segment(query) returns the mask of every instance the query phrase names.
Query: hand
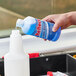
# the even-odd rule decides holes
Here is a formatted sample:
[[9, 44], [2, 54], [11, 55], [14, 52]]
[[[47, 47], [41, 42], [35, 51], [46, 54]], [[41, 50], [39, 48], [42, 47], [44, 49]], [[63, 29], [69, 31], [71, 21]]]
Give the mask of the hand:
[[62, 30], [63, 29], [64, 29], [70, 26], [71, 24], [71, 17], [70, 19], [71, 16], [67, 13], [63, 14], [61, 14], [49, 15], [42, 19], [42, 20], [50, 22], [55, 23], [54, 27], [53, 28], [53, 32], [56, 32], [60, 26]]

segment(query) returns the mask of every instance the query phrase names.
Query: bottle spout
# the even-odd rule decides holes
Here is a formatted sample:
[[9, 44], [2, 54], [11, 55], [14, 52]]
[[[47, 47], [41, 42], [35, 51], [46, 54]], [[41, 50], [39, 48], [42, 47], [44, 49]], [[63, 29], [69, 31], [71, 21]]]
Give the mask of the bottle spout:
[[22, 29], [23, 25], [23, 20], [22, 19], [18, 19], [16, 23], [16, 27], [21, 27]]
[[10, 52], [13, 53], [23, 53], [25, 52], [21, 50], [23, 50], [22, 37], [19, 30], [12, 30], [12, 32], [10, 36]]

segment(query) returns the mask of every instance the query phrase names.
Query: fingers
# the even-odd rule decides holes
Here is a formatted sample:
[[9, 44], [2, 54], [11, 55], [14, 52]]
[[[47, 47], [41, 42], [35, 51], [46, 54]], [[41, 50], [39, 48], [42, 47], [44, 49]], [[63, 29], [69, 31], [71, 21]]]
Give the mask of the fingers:
[[54, 23], [53, 15], [49, 15], [44, 18], [41, 20], [45, 21]]
[[46, 21], [51, 17], [47, 16], [41, 20]]
[[62, 24], [62, 22], [58, 21], [54, 23], [56, 24], [54, 25], [52, 30], [54, 31], [52, 32], [56, 32]]
[[62, 23], [58, 20], [59, 21], [55, 20], [56, 15], [55, 17], [55, 15], [51, 15], [47, 16], [44, 18], [42, 20], [50, 22], [55, 23], [55, 24], [53, 28], [53, 32], [56, 32], [61, 25]]

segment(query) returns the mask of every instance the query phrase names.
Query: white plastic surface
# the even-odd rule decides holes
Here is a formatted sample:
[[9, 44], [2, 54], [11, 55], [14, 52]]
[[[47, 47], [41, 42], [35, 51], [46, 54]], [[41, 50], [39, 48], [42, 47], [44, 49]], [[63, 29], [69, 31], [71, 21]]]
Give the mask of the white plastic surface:
[[[23, 39], [24, 46], [24, 50], [27, 50], [28, 53], [32, 53], [36, 52], [41, 53], [49, 53], [53, 52], [66, 51], [64, 52], [69, 51], [71, 51], [76, 50], [76, 29], [65, 29], [64, 31], [63, 29], [60, 37], [58, 41], [54, 42], [49, 41], [45, 41], [39, 38], [29, 36], [25, 36], [23, 37], [24, 41]], [[31, 37], [31, 38], [30, 39], [30, 37]], [[25, 42], [26, 42], [26, 43], [25, 44]], [[26, 46], [25, 47], [25, 45], [26, 45]]]
[[5, 76], [30, 76], [29, 73], [30, 75], [29, 62], [29, 56], [26, 54], [25, 53], [23, 49], [22, 40], [22, 38], [18, 30], [13, 30], [11, 35], [10, 38], [10, 49], [8, 50], [10, 50], [4, 57], [4, 66], [5, 72]]
[[[25, 52], [32, 53], [36, 52], [43, 53], [48, 53], [57, 52], [62, 51], [60, 52], [65, 51], [63, 52], [71, 51], [75, 51], [76, 53], [76, 28], [71, 28], [73, 29], [68, 29], [62, 30], [61, 35], [58, 41], [57, 42], [45, 41], [39, 38], [38, 38], [31, 36], [26, 35], [22, 36], [23, 42], [23, 47]], [[5, 39], [0, 39], [0, 57], [4, 56], [9, 50], [9, 38], [3, 38]]]

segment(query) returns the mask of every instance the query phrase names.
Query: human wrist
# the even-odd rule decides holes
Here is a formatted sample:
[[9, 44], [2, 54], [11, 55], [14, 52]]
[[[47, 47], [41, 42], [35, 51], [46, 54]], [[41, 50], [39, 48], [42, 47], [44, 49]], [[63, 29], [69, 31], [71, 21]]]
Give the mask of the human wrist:
[[68, 12], [67, 14], [66, 12], [66, 16], [68, 20], [68, 22], [71, 24], [69, 25], [73, 25], [73, 21], [72, 16], [73, 16], [73, 12]]
[[76, 12], [70, 12], [68, 13], [67, 14], [68, 18], [71, 24], [72, 25], [76, 25]]

